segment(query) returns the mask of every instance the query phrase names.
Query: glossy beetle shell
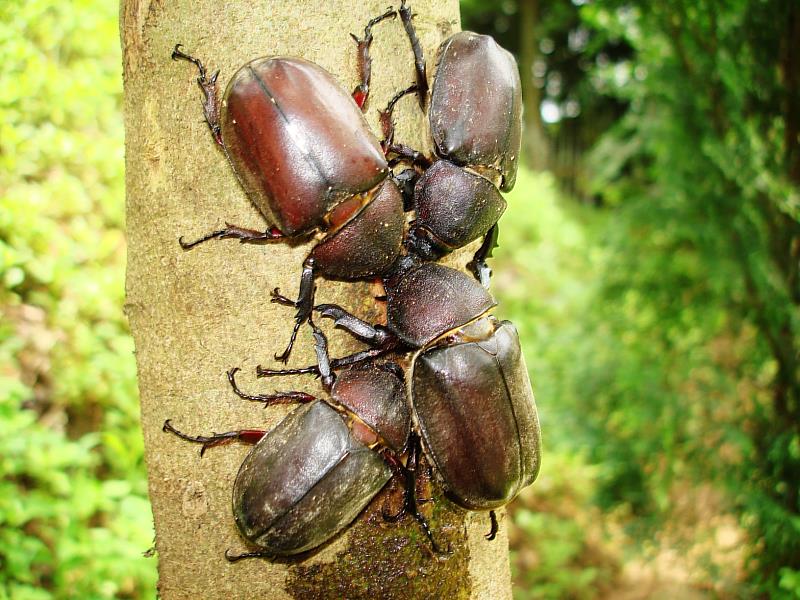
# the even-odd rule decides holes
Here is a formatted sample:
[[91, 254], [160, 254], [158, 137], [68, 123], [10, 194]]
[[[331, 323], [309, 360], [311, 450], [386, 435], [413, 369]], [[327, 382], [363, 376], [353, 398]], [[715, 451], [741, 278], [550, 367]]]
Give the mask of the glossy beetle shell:
[[540, 462], [540, 431], [537, 412], [516, 329], [505, 320], [489, 339], [432, 348], [424, 352], [415, 359], [412, 376], [414, 411], [428, 455], [437, 469], [448, 495], [458, 504], [471, 510], [486, 510], [501, 506], [509, 502], [525, 487], [533, 482], [538, 474]]
[[445, 160], [440, 160], [424, 172], [416, 184], [415, 193], [415, 205], [417, 225], [424, 227], [448, 250], [459, 248], [485, 235], [490, 228], [499, 220], [506, 207], [506, 202], [492, 183], [485, 178], [467, 171]]
[[432, 137], [438, 155], [459, 165], [472, 167], [480, 171], [488, 171], [500, 177], [500, 190], [509, 191], [515, 184], [521, 137], [521, 85], [516, 63], [512, 55], [500, 47], [491, 37], [468, 32], [460, 32], [447, 39], [440, 48], [431, 94], [429, 116]]
[[233, 513], [241, 534], [248, 540], [276, 556], [292, 555], [312, 549], [327, 541], [349, 524], [390, 479], [391, 472], [379, 455], [356, 440], [339, 414], [324, 402], [316, 401], [297, 408], [260, 440], [247, 456], [239, 469], [233, 489]]
[[299, 58], [274, 57], [257, 59], [244, 65], [234, 74], [225, 92], [221, 121], [222, 138], [232, 166], [249, 197], [264, 215], [285, 234], [291, 236], [320, 226], [325, 215], [342, 199], [371, 190], [387, 177], [388, 167], [379, 145], [355, 102], [327, 71], [313, 63]]
[[387, 288], [387, 326], [400, 338], [414, 347], [422, 348], [440, 336], [469, 322], [487, 311], [496, 304], [490, 293], [473, 278], [457, 270], [435, 263], [425, 263], [405, 273], [395, 288]]
[[379, 275], [391, 265], [400, 253], [403, 238], [405, 221], [402, 195], [393, 181], [387, 180], [373, 199], [359, 214], [340, 229], [317, 244], [312, 251], [318, 271], [330, 277], [345, 279], [357, 279]]
[[333, 400], [357, 416], [382, 438], [393, 451], [399, 454], [404, 449], [411, 430], [411, 416], [406, 400], [406, 392], [404, 382], [394, 372], [373, 364], [365, 364], [342, 372], [336, 380], [331, 390]]

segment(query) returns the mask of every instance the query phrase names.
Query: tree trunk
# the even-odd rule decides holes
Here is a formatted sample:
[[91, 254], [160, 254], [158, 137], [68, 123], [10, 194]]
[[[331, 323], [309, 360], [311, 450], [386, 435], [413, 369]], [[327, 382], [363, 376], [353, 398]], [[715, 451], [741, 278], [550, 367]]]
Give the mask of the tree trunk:
[[544, 127], [540, 111], [541, 91], [537, 86], [534, 77], [534, 65], [538, 57], [538, 41], [537, 31], [540, 15], [540, 0], [520, 0], [519, 6], [520, 10], [520, 70], [524, 109], [524, 117], [523, 156], [526, 164], [533, 169], [539, 171], [547, 169], [549, 165], [549, 142]]
[[[385, 0], [340, 3], [297, 0], [289, 2], [123, 0], [120, 13], [124, 55], [128, 238], [127, 312], [136, 346], [144, 434], [160, 571], [159, 591], [162, 598], [412, 598], [435, 597], [510, 598], [507, 538], [501, 514], [501, 533], [493, 543], [483, 539], [490, 522], [485, 513], [467, 513], [440, 499], [431, 510], [435, 536], [454, 551], [447, 559], [435, 558], [416, 522], [407, 516], [398, 524], [384, 523], [379, 514], [384, 501], [397, 493], [384, 490], [348, 531], [314, 555], [299, 561], [247, 560], [230, 565], [223, 554], [248, 550], [238, 534], [231, 511], [231, 485], [248, 447], [233, 445], [210, 450], [201, 461], [197, 448], [161, 431], [166, 418], [183, 431], [200, 434], [244, 428], [269, 429], [292, 408], [262, 408], [233, 396], [225, 377], [226, 369], [241, 366], [241, 386], [251, 390], [298, 389], [325, 397], [314, 379], [295, 377], [276, 382], [254, 378], [256, 364], [268, 364], [287, 341], [294, 311], [269, 302], [268, 291], [277, 286], [291, 296], [296, 294], [301, 264], [311, 245], [242, 245], [230, 240], [210, 242], [187, 252], [179, 248], [178, 236], [193, 238], [229, 222], [262, 230], [266, 224], [244, 194], [203, 121], [195, 70], [187, 63], [169, 59], [176, 42], [206, 62], [210, 71], [220, 68], [221, 87], [240, 65], [261, 55], [298, 55], [324, 66], [350, 90], [356, 82], [356, 53], [349, 32], [361, 34], [367, 21], [387, 9]], [[412, 54], [399, 20], [375, 26], [372, 98], [367, 118], [377, 132], [377, 112], [395, 92], [414, 81]], [[432, 59], [438, 43], [459, 28], [458, 1], [415, 1], [416, 23], [427, 58]], [[370, 320], [381, 316], [368, 283], [341, 283], [320, 279], [317, 301], [339, 303]], [[424, 120], [413, 98], [397, 106], [397, 139], [421, 148], [427, 144]], [[292, 361], [297, 365], [315, 362], [310, 336], [303, 327]], [[333, 355], [342, 355], [355, 348], [347, 335], [329, 330]], [[448, 261], [462, 268], [473, 246]]]

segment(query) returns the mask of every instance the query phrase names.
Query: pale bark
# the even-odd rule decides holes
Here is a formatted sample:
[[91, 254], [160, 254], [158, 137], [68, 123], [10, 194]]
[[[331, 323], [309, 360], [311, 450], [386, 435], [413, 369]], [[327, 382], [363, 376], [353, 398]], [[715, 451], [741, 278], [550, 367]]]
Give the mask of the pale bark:
[[[169, 56], [176, 42], [205, 61], [210, 70], [220, 68], [222, 87], [238, 66], [256, 57], [276, 54], [302, 56], [330, 70], [350, 90], [356, 82], [356, 54], [348, 32], [361, 33], [367, 20], [386, 9], [386, 0], [339, 3], [297, 0], [276, 2], [123, 0], [121, 11], [124, 56], [128, 233], [129, 253], [126, 307], [136, 345], [144, 434], [160, 571], [159, 590], [162, 598], [212, 598], [357, 597], [382, 598], [445, 597], [510, 598], [507, 540], [502, 514], [500, 536], [491, 544], [482, 538], [490, 525], [485, 513], [466, 514], [441, 500], [434, 512], [435, 533], [456, 552], [446, 560], [434, 560], [416, 523], [407, 517], [400, 525], [385, 525], [378, 516], [381, 496], [351, 529], [316, 555], [301, 562], [272, 563], [257, 559], [229, 565], [222, 554], [247, 549], [237, 532], [230, 507], [232, 482], [247, 448], [235, 445], [210, 450], [201, 461], [196, 448], [160, 431], [166, 418], [185, 431], [204, 434], [246, 427], [269, 428], [292, 408], [262, 408], [233, 396], [224, 375], [231, 366], [242, 367], [241, 384], [251, 390], [296, 389], [325, 394], [313, 379], [255, 380], [254, 366], [271, 363], [273, 353], [283, 348], [291, 326], [292, 310], [269, 303], [268, 291], [277, 286], [290, 295], [296, 294], [301, 262], [310, 246], [244, 246], [230, 240], [209, 243], [185, 253], [176, 238], [196, 236], [229, 222], [261, 229], [265, 223], [245, 196], [203, 122], [195, 72], [189, 63], [172, 61]], [[399, 21], [380, 24], [375, 31], [372, 102], [367, 117], [377, 131], [376, 111], [396, 91], [414, 81], [411, 53]], [[457, 0], [414, 2], [417, 26], [428, 58], [441, 40], [459, 28]], [[369, 285], [319, 280], [318, 301], [341, 303], [369, 319], [380, 316]], [[413, 99], [404, 100], [398, 107], [398, 139], [421, 148], [426, 144], [424, 121]], [[293, 356], [293, 364], [313, 363], [310, 339], [304, 327]], [[329, 330], [333, 354], [340, 355], [355, 347], [345, 334]], [[464, 265], [466, 254], [462, 253], [451, 264]]]

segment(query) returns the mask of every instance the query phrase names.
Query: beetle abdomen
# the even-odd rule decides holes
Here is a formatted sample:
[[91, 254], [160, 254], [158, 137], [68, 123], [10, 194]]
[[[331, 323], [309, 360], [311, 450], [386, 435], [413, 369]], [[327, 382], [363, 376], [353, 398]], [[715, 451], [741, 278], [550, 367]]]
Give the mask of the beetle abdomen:
[[317, 401], [294, 410], [261, 440], [245, 458], [237, 475], [233, 491], [233, 511], [238, 527], [245, 538], [277, 556], [296, 554], [314, 548], [334, 536], [353, 520], [390, 478], [391, 472], [377, 453], [368, 449], [354, 439], [340, 415], [325, 403]]
[[438, 347], [426, 351], [415, 360], [413, 374], [413, 403], [415, 413], [428, 454], [441, 475], [444, 487], [456, 503], [469, 509], [480, 510], [492, 509], [508, 503], [525, 487], [534, 481], [539, 470], [540, 436], [537, 412], [516, 331], [509, 322], [503, 322], [488, 340]]
[[431, 131], [438, 155], [463, 166], [484, 167], [501, 178], [500, 188], [504, 191], [512, 189], [515, 181], [521, 136], [521, 85], [516, 63], [512, 55], [500, 47], [491, 37], [468, 32], [460, 32], [447, 39], [440, 48], [436, 72], [431, 94], [429, 116]]
[[304, 232], [320, 225], [322, 218], [343, 198], [372, 189], [387, 175], [388, 167], [379, 145], [360, 111], [350, 96], [329, 73], [314, 63], [298, 58], [273, 57], [254, 60], [240, 68], [233, 76], [226, 90], [221, 122], [222, 136], [231, 163], [249, 197], [268, 219], [287, 235]]

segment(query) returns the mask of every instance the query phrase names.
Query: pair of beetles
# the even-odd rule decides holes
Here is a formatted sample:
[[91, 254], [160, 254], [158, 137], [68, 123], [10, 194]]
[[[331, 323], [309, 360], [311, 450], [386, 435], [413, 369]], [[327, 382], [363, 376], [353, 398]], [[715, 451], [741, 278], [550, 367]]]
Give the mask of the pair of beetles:
[[[296, 309], [288, 347], [275, 359], [287, 362], [299, 329], [306, 323], [312, 330], [318, 364], [300, 369], [257, 369], [261, 377], [308, 373], [319, 376], [329, 396], [321, 400], [303, 392], [248, 394], [237, 386], [234, 368], [227, 375], [235, 394], [252, 402], [302, 404], [271, 430], [241, 430], [207, 436], [186, 435], [167, 421], [164, 430], [206, 448], [235, 441], [254, 445], [238, 471], [233, 490], [233, 513], [241, 535], [258, 549], [225, 557], [229, 559], [286, 557], [313, 550], [345, 529], [394, 475], [400, 478], [405, 486], [403, 510], [388, 521], [409, 513], [419, 521], [436, 552], [442, 552], [417, 504], [416, 479], [423, 454], [449, 498], [464, 509], [490, 512], [493, 538], [498, 526], [493, 509], [505, 505], [536, 478], [540, 462], [540, 431], [534, 399], [514, 325], [490, 315], [496, 303], [488, 291], [490, 271], [485, 263], [497, 241], [497, 222], [506, 206], [500, 193], [514, 186], [520, 142], [521, 100], [519, 76], [514, 58], [490, 37], [462, 31], [442, 42], [430, 77], [406, 0], [367, 23], [363, 38], [356, 37], [361, 81], [349, 95], [324, 68], [297, 57], [267, 57], [248, 62], [233, 75], [221, 101], [217, 84], [218, 72], [209, 76], [202, 62], [176, 47], [171, 57], [192, 62], [198, 70], [206, 122], [248, 196], [270, 224], [263, 232], [230, 225], [189, 243], [179, 240], [185, 250], [212, 239], [233, 238], [249, 244], [312, 239], [316, 242], [302, 266], [298, 298], [292, 299], [273, 289], [272, 301]], [[409, 39], [415, 62], [416, 82], [393, 97], [380, 118], [383, 139], [378, 140], [362, 116], [370, 95], [372, 27], [399, 15]], [[314, 304], [316, 276], [347, 280], [380, 280], [385, 290], [386, 326], [368, 323], [335, 304]], [[415, 94], [428, 119], [434, 154], [429, 156], [394, 140], [393, 107], [403, 96]], [[329, 356], [326, 336], [313, 321], [318, 314], [368, 345], [367, 349], [335, 360]], [[478, 239], [483, 241], [468, 266], [472, 276], [437, 263], [441, 257]]]

